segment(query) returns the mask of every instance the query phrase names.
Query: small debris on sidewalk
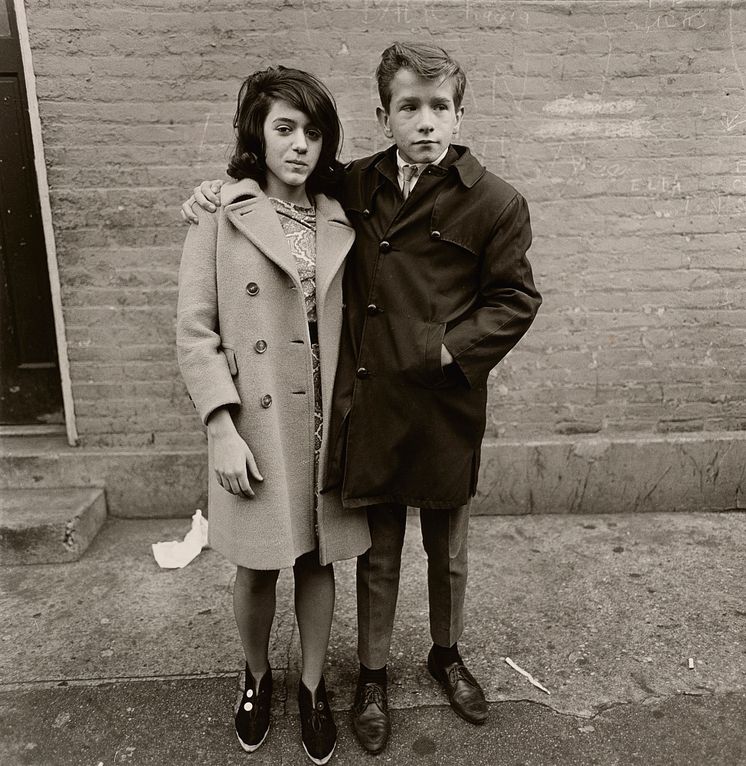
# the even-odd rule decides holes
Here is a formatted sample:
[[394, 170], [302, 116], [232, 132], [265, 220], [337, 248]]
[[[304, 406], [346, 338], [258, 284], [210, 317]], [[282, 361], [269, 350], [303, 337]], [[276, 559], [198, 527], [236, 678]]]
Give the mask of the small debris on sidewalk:
[[694, 658], [690, 657], [688, 660], [688, 668], [690, 669], [694, 669], [695, 667]]
[[516, 671], [528, 679], [530, 683], [548, 695], [550, 695], [550, 691], [546, 688], [529, 673], [518, 665], [509, 657], [505, 657], [505, 662]]
[[154, 557], [161, 568], [183, 568], [199, 554], [203, 548], [208, 547], [208, 521], [202, 515], [201, 510], [197, 509], [192, 518], [191, 527], [182, 541], [157, 542], [151, 546]]

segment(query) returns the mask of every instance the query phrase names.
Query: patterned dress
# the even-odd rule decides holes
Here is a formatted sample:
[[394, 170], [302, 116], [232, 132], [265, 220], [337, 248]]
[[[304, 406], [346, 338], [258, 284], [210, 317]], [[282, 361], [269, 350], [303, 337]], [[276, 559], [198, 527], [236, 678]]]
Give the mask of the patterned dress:
[[[270, 201], [277, 213], [292, 253], [295, 257], [306, 306], [307, 322], [317, 322], [316, 303], [316, 219], [315, 208], [300, 206], [270, 197]], [[322, 435], [323, 421], [321, 405], [321, 381], [318, 343], [311, 343], [311, 349], [313, 366], [315, 431], [314, 454], [315, 476], [315, 486], [318, 486], [318, 469]]]

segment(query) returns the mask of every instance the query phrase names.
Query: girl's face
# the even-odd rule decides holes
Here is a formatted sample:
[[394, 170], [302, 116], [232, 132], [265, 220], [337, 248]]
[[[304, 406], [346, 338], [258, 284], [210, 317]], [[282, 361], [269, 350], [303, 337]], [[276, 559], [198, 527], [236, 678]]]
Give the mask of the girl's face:
[[296, 201], [300, 196], [305, 195], [305, 184], [318, 163], [322, 147], [322, 135], [320, 130], [312, 124], [309, 117], [304, 113], [283, 100], [275, 100], [272, 105], [264, 122], [264, 129], [266, 176], [266, 194], [290, 201]]

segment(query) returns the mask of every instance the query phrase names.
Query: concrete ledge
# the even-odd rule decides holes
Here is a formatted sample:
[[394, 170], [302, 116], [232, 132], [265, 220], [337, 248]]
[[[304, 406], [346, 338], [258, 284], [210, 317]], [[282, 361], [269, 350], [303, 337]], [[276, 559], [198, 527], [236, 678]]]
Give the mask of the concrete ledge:
[[[704, 432], [700, 433], [653, 436], [636, 434], [602, 438], [595, 436], [571, 436], [521, 442], [493, 440], [484, 443], [479, 489], [473, 508], [474, 514], [585, 513], [709, 510], [746, 510], [746, 432]], [[48, 488], [62, 486], [105, 486], [110, 516], [134, 518], [190, 517], [196, 508], [206, 509], [207, 465], [205, 448], [182, 450], [132, 450], [72, 448], [61, 439], [15, 437], [3, 440], [3, 455], [0, 459], [0, 488]]]
[[0, 488], [49, 488], [61, 486], [105, 487], [109, 515], [133, 518], [162, 518], [191, 516], [197, 508], [206, 509], [207, 468], [206, 449], [168, 451], [162, 449], [142, 450], [94, 449], [70, 447], [62, 439], [14, 437], [4, 440], [0, 468]]
[[611, 513], [657, 511], [703, 511], [746, 510], [746, 432], [704, 432], [700, 433], [659, 436], [636, 435], [610, 438], [572, 436], [549, 440], [518, 442], [489, 441], [484, 444], [478, 494], [475, 499], [474, 512], [478, 514]]
[[99, 489], [65, 487], [56, 489], [10, 489], [0, 490], [0, 562], [4, 565], [18, 565], [64, 563], [78, 560], [88, 547], [104, 523], [106, 516], [106, 504], [103, 490]]

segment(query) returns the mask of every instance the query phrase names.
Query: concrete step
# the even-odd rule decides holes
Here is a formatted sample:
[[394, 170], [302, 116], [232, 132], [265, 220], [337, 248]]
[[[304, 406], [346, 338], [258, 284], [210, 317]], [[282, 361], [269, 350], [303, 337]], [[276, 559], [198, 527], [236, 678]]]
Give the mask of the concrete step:
[[196, 448], [136, 448], [70, 447], [62, 436], [19, 436], [0, 439], [0, 490], [20, 488], [31, 489], [52, 489], [63, 486], [106, 488], [106, 500], [109, 515], [127, 517], [190, 517], [197, 508], [206, 508], [207, 469], [206, 444]]
[[106, 502], [103, 489], [95, 488], [60, 487], [41, 489], [0, 489], [0, 564], [7, 565], [62, 563], [79, 560], [104, 523], [107, 513]]

